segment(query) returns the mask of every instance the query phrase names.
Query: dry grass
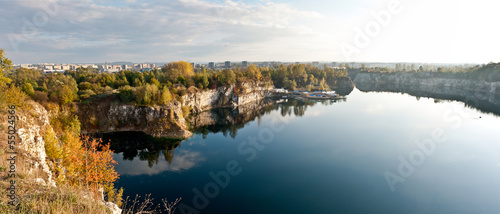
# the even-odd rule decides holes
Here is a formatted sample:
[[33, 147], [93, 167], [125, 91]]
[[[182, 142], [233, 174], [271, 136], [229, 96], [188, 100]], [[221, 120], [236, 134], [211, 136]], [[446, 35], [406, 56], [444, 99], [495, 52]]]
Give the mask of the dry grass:
[[[36, 184], [33, 182], [28, 182], [24, 179], [17, 184], [17, 193], [19, 201], [17, 206], [8, 205], [9, 200], [6, 195], [2, 195], [2, 199], [0, 201], [0, 213], [66, 213], [95, 213], [97, 214], [110, 212], [105, 205], [94, 200], [91, 191], [81, 188], [77, 188], [73, 186], [67, 186], [53, 187]], [[7, 188], [8, 184], [6, 181], [1, 181], [2, 188]]]

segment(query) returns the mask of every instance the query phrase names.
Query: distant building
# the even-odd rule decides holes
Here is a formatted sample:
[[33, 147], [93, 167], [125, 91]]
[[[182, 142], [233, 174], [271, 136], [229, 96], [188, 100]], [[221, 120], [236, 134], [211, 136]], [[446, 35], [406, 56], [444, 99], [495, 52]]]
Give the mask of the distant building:
[[132, 66], [124, 64], [123, 66], [122, 64], [122, 70], [128, 70], [132, 68]]
[[225, 61], [225, 65], [224, 63], [225, 67], [226, 68], [231, 68], [231, 62], [229, 61]]
[[209, 62], [208, 66], [210, 69], [214, 69], [215, 67], [215, 63], [213, 62]]
[[313, 61], [312, 64], [312, 66], [317, 67], [319, 67], [319, 62], [317, 61]]
[[246, 61], [242, 61], [242, 67], [248, 67], [248, 62]]

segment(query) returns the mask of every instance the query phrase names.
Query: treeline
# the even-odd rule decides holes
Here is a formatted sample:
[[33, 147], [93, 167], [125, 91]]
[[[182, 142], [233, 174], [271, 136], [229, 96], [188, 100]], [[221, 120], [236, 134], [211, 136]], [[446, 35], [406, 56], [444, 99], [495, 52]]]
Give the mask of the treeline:
[[330, 87], [327, 82], [334, 82], [335, 79], [340, 78], [347, 77], [347, 69], [338, 69], [330, 68], [325, 65], [322, 69], [308, 64], [293, 64], [288, 66], [282, 65], [270, 70], [269, 74], [274, 83], [274, 86], [279, 88], [283, 87], [287, 89], [294, 90], [300, 88], [310, 91], [314, 89], [319, 90], [328, 90]]
[[[44, 74], [39, 71], [21, 68], [17, 69], [7, 76], [13, 80], [13, 84], [37, 101], [42, 102], [53, 102], [62, 105], [75, 101], [84, 100], [93, 96], [106, 93], [119, 93], [120, 101], [144, 105], [166, 105], [172, 100], [180, 97], [189, 92], [193, 93], [198, 90], [214, 89], [220, 86], [235, 84], [239, 86], [246, 82], [263, 81], [278, 87], [294, 90], [298, 88], [324, 90], [330, 89], [328, 82], [334, 79], [347, 76], [347, 71], [343, 69], [335, 69], [326, 67], [320, 68], [302, 64], [282, 65], [272, 68], [251, 65], [245, 68], [239, 68], [219, 70], [213, 70], [204, 68], [194, 69], [189, 62], [180, 61], [170, 63], [159, 69], [141, 72], [127, 70], [115, 73], [102, 73], [89, 68], [80, 68], [75, 71], [68, 71], [61, 73]], [[237, 87], [237, 92], [244, 91], [241, 87]]]
[[426, 65], [416, 67], [414, 64], [409, 66], [405, 64], [396, 64], [396, 68], [380, 67], [367, 67], [363, 66], [360, 68], [348, 68], [348, 74], [365, 73], [414, 73], [416, 77], [421, 77], [426, 78], [430, 77], [445, 78], [464, 79], [486, 81], [500, 81], [500, 63], [496, 63], [490, 62], [489, 64], [472, 66], [445, 66], [447, 67]]

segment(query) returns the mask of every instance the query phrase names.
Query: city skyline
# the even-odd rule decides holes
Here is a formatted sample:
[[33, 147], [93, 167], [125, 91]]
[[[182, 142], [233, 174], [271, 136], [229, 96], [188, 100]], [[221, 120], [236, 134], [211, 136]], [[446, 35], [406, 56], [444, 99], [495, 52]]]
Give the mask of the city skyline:
[[421, 1], [399, 0], [376, 1], [360, 0], [344, 2], [334, 2], [323, 0], [304, 1], [264, 0], [243, 1], [239, 0], [228, 1], [216, 0], [207, 1], [195, 0], [156, 1], [124, 0], [88, 0], [76, 2], [65, 0], [42, 1], [24, 0], [20, 1], [1, 1], [4, 6], [0, 8], [0, 18], [6, 23], [0, 31], [0, 48], [4, 48], [8, 57], [16, 64], [39, 63], [151, 62], [165, 62], [182, 60], [191, 62], [260, 61], [308, 62], [312, 61], [339, 62], [383, 62], [481, 64], [500, 61], [500, 57], [493, 52], [500, 47], [498, 40], [499, 31], [493, 27], [492, 21], [500, 17], [495, 11], [499, 3], [488, 1]]

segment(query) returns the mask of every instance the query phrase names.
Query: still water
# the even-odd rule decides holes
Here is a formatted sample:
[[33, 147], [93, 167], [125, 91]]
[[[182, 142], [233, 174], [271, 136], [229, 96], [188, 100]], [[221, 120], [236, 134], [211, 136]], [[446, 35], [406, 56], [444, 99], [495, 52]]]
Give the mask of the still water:
[[125, 196], [145, 195], [150, 193], [158, 204], [162, 198], [174, 199], [182, 196], [181, 206], [176, 213], [190, 213], [185, 211], [204, 213], [371, 213], [500, 213], [500, 117], [468, 107], [459, 102], [421, 98], [395, 93], [364, 93], [355, 89], [344, 102], [302, 103], [291, 101], [280, 103], [267, 108], [260, 116], [233, 127], [207, 127], [196, 132], [193, 138], [180, 142], [161, 142], [136, 133], [116, 133], [111, 136], [115, 151], [116, 169], [121, 176], [116, 185], [125, 188]]

